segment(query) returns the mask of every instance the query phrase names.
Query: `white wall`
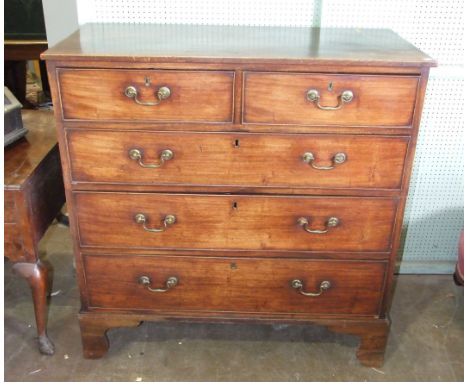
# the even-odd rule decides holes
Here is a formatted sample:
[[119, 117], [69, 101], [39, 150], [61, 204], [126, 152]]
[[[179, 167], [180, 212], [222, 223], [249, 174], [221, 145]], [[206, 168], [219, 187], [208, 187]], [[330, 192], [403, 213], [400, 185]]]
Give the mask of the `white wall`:
[[463, 226], [463, 175], [464, 171], [463, 152], [463, 127], [464, 73], [463, 66], [464, 48], [463, 37], [464, 21], [463, 14], [464, 0], [437, 1], [433, 0], [380, 0], [364, 1], [326, 0], [324, 4], [321, 19], [321, 26], [390, 28], [438, 61], [439, 67], [431, 70], [425, 101], [405, 217], [402, 247], [401, 273], [452, 273], [457, 253], [457, 244], [460, 231]]
[[75, 31], [79, 26], [76, 0], [42, 0], [43, 6], [46, 30], [47, 37], [49, 48]]
[[106, 22], [152, 23], [201, 24], [238, 25], [274, 25], [297, 26], [309, 26], [313, 20], [313, 16], [316, 11], [316, 5], [321, 3], [310, 0], [175, 0], [122, 0], [118, 1], [112, 0], [78, 0], [79, 24], [98, 21]]

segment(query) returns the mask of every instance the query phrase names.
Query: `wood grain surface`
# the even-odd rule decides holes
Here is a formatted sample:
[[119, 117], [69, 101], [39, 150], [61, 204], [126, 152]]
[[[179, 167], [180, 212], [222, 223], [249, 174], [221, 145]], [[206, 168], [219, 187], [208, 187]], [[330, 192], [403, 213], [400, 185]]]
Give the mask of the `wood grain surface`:
[[[29, 130], [26, 136], [5, 148], [4, 157], [4, 201], [5, 223], [16, 223], [15, 227], [10, 226], [6, 229], [5, 243], [16, 243], [13, 247], [9, 245], [5, 246], [5, 256], [14, 261], [25, 260], [35, 264], [39, 258], [37, 245], [47, 228], [58, 213], [65, 202], [64, 188], [53, 115], [52, 111], [22, 110], [23, 125]], [[19, 248], [21, 249], [21, 257], [18, 253]]]
[[[362, 126], [372, 125], [381, 126], [410, 126], [411, 124], [418, 83], [418, 76], [375, 76], [353, 75], [328, 75], [296, 73], [257, 73], [247, 72], [244, 76], [244, 109], [243, 119], [244, 123], [268, 124], [329, 125], [339, 125]], [[343, 92], [347, 90], [352, 91], [354, 96], [351, 102], [344, 103], [340, 110], [322, 110], [318, 108], [316, 102], [310, 102], [305, 95], [311, 89], [315, 89], [320, 93], [320, 105], [336, 107], [340, 103], [339, 98]]]
[[14, 193], [10, 192], [4, 192], [4, 223], [14, 223], [16, 220], [16, 207]]
[[[205, 71], [111, 70], [86, 70], [64, 69], [58, 71], [63, 112], [64, 119], [98, 120], [132, 120], [192, 122], [232, 122], [233, 115], [233, 85], [234, 73], [229, 71]], [[153, 102], [157, 101], [155, 94], [161, 86], [168, 87], [171, 91], [170, 97], [162, 101], [159, 105], [147, 106], [138, 104], [132, 99], [125, 96], [124, 91], [129, 86], [134, 86], [138, 91], [138, 99], [144, 102]]]
[[[316, 188], [325, 187], [344, 189], [400, 189], [408, 143], [408, 137], [393, 137], [346, 135], [307, 135], [196, 133], [179, 133], [108, 131], [74, 129], [67, 131], [68, 148], [71, 159], [72, 181], [76, 182], [145, 185], [164, 185], [266, 187]], [[144, 168], [136, 161], [129, 158], [128, 151], [136, 148], [143, 153], [143, 163], [148, 164], [158, 163], [162, 150], [170, 149], [175, 157], [160, 168]], [[302, 159], [305, 152], [311, 152], [315, 155], [314, 165], [319, 166], [332, 166], [335, 154], [342, 152], [348, 157], [343, 164], [337, 164], [333, 170], [319, 170], [313, 168]]]
[[22, 233], [20, 227], [15, 223], [8, 223], [4, 222], [4, 256], [13, 262], [25, 261], [26, 257], [24, 251], [23, 252]]
[[[191, 195], [119, 193], [92, 193], [80, 192], [74, 194], [81, 245], [86, 246], [125, 248], [139, 247], [144, 248], [262, 250], [333, 251], [348, 251], [357, 252], [368, 251], [381, 252], [389, 251], [398, 199], [386, 198], [310, 197]], [[176, 215], [177, 221], [164, 232], [146, 232], [142, 225], [135, 222], [133, 216], [142, 212], [147, 218], [147, 228], [160, 228], [165, 215]], [[332, 216], [340, 218], [340, 224], [325, 234], [313, 234], [306, 232], [297, 222], [301, 216], [310, 219], [310, 229], [325, 230], [327, 220]]]
[[[219, 311], [291, 313], [369, 315], [376, 315], [378, 311], [386, 267], [386, 262], [359, 262], [255, 259], [186, 257], [104, 256], [85, 256], [86, 276], [91, 307], [104, 307], [110, 309], [158, 310]], [[165, 281], [173, 275], [178, 278], [179, 284], [165, 293], [152, 292], [138, 282], [141, 275], [151, 278], [151, 288], [165, 288]], [[290, 286], [293, 279], [303, 280], [305, 292], [318, 292], [321, 281], [330, 281], [332, 287], [316, 297], [304, 296]]]
[[25, 137], [4, 148], [4, 185], [6, 190], [18, 189], [24, 185], [28, 179], [48, 153], [57, 145], [57, 139], [53, 114], [51, 111], [37, 110], [22, 110], [23, 125], [29, 130]]

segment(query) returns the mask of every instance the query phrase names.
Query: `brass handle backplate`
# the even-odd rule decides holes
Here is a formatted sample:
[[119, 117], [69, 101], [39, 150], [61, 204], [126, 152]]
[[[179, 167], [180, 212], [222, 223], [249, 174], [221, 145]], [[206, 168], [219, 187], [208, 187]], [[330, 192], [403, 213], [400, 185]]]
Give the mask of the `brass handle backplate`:
[[315, 157], [313, 153], [311, 152], [307, 152], [305, 153], [304, 153], [302, 158], [304, 162], [309, 164], [312, 168], [319, 170], [331, 170], [336, 168], [336, 165], [344, 163], [347, 159], [347, 157], [346, 153], [342, 152], [336, 153], [332, 158], [332, 162], [333, 164], [329, 166], [319, 166], [314, 163]]
[[322, 110], [338, 110], [342, 108], [345, 103], [349, 103], [353, 100], [354, 96], [353, 92], [351, 90], [347, 90], [343, 91], [339, 97], [339, 103], [335, 106], [325, 106], [320, 104], [320, 92], [316, 89], [311, 89], [306, 92], [307, 101], [315, 103], [318, 108]]
[[318, 292], [305, 292], [303, 288], [304, 288], [304, 284], [302, 280], [298, 279], [295, 279], [291, 281], [291, 287], [294, 289], [298, 290], [298, 292], [305, 296], [310, 297], [315, 297], [319, 296], [325, 291], [331, 288], [331, 282], [327, 280], [325, 280], [320, 283], [319, 290]]
[[162, 167], [165, 162], [172, 159], [174, 157], [174, 153], [169, 149], [166, 149], [160, 152], [159, 160], [157, 163], [153, 163], [147, 164], [143, 163], [143, 151], [139, 149], [135, 148], [129, 150], [128, 154], [130, 159], [137, 161], [140, 166], [146, 168], [158, 168]]
[[176, 217], [173, 215], [166, 215], [164, 219], [162, 220], [163, 226], [160, 228], [150, 228], [146, 226], [146, 222], [147, 220], [146, 216], [142, 213], [137, 213], [134, 217], [135, 222], [142, 225], [145, 231], [156, 233], [160, 232], [164, 232], [170, 226], [176, 223]]
[[331, 217], [327, 220], [326, 224], [326, 228], [322, 230], [312, 229], [309, 228], [309, 221], [310, 220], [305, 217], [300, 217], [297, 221], [298, 224], [303, 227], [304, 230], [309, 233], [316, 234], [324, 234], [330, 231], [328, 229], [338, 226], [340, 222], [339, 218], [335, 217]]
[[166, 281], [165, 284], [166, 288], [153, 288], [150, 286], [152, 281], [150, 277], [146, 276], [141, 276], [138, 280], [139, 284], [146, 286], [147, 289], [152, 292], [163, 293], [177, 286], [179, 281], [177, 277], [173, 276], [169, 277]]
[[141, 101], [138, 97], [138, 91], [136, 87], [130, 85], [125, 89], [124, 94], [129, 98], [133, 99], [135, 103], [145, 106], [155, 106], [160, 104], [164, 100], [170, 97], [171, 93], [170, 88], [165, 86], [161, 87], [156, 91], [155, 95], [157, 100], [152, 102], [148, 101]]

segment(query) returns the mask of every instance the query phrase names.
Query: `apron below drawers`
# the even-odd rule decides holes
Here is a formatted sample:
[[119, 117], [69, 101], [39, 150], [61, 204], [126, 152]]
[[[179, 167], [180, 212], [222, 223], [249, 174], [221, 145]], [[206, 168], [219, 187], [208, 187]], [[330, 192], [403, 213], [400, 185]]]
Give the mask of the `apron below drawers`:
[[136, 193], [74, 192], [75, 213], [78, 221], [80, 243], [82, 247], [170, 249], [198, 250], [203, 249], [221, 250], [294, 251], [371, 252], [386, 252], [390, 249], [398, 198], [362, 197], [323, 197], [232, 195], [168, 194]]
[[176, 311], [210, 311], [260, 313], [353, 315], [372, 316], [378, 315], [386, 271], [387, 262], [328, 261], [285, 259], [229, 258], [179, 257], [160, 256], [86, 255], [84, 261], [89, 307], [121, 310]]

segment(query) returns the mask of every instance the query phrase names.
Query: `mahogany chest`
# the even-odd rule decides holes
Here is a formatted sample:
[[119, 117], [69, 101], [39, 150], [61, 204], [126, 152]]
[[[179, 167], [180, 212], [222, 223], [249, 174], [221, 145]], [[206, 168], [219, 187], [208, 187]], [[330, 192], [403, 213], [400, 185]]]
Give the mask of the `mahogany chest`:
[[52, 90], [82, 304], [79, 316], [85, 358], [99, 358], [108, 350], [107, 329], [138, 325], [141, 321], [168, 320], [248, 321], [319, 324], [338, 332], [361, 336], [357, 357], [365, 366], [381, 365], [388, 333], [393, 273], [428, 73], [436, 62], [389, 30], [153, 25], [89, 24], [44, 53]]

